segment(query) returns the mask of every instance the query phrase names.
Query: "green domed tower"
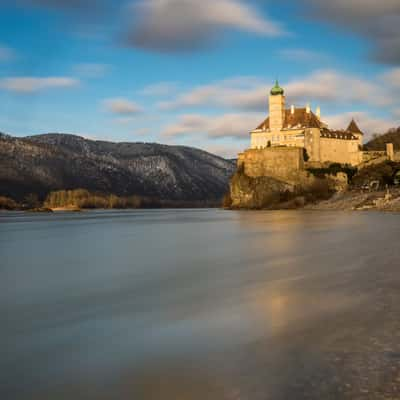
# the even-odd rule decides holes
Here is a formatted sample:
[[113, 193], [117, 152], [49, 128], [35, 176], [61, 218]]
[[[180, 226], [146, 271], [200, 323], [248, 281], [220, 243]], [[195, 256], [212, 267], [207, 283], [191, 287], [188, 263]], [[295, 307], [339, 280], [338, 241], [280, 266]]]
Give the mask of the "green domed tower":
[[269, 127], [271, 131], [275, 132], [279, 132], [283, 128], [285, 117], [285, 101], [284, 90], [279, 85], [278, 80], [276, 80], [275, 85], [270, 91], [269, 102]]
[[273, 96], [278, 95], [284, 95], [284, 90], [279, 85], [278, 80], [276, 80], [275, 85], [271, 90], [270, 94]]

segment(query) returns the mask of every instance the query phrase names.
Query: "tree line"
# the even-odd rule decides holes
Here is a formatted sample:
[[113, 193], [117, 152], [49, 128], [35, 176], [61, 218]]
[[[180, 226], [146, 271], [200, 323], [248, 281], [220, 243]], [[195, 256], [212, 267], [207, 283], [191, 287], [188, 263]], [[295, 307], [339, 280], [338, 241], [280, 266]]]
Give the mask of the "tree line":
[[50, 192], [47, 196], [44, 202], [44, 207], [51, 208], [74, 207], [85, 209], [94, 209], [98, 208], [109, 209], [140, 208], [142, 205], [142, 199], [138, 196], [134, 196], [120, 197], [113, 194], [94, 193], [84, 189], [76, 189], [74, 190], [63, 190]]
[[39, 196], [35, 193], [28, 194], [20, 203], [8, 197], [0, 196], [0, 209], [13, 210], [27, 210], [65, 208], [90, 209], [126, 209], [149, 208], [197, 208], [218, 207], [222, 204], [220, 199], [216, 199], [208, 201], [195, 201], [173, 200], [143, 197], [135, 195], [127, 196], [119, 196], [112, 194], [108, 194], [97, 192], [91, 192], [85, 189], [76, 189], [72, 190], [59, 190], [48, 193], [44, 200], [40, 200]]

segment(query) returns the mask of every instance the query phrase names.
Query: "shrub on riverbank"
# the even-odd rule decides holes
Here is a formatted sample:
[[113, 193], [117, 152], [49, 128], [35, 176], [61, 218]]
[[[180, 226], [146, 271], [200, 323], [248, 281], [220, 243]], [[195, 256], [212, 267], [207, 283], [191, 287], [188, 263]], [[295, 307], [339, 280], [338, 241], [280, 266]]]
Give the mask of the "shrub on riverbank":
[[365, 183], [369, 183], [373, 181], [379, 181], [380, 187], [390, 186], [394, 184], [394, 179], [397, 172], [400, 171], [400, 163], [398, 162], [387, 161], [380, 164], [368, 166], [359, 170], [357, 174], [353, 177], [352, 184], [355, 188], [362, 187]]
[[336, 176], [338, 173], [342, 172], [346, 174], [348, 178], [348, 182], [350, 182], [357, 173], [357, 168], [350, 165], [343, 165], [339, 163], [333, 163], [328, 166], [329, 167], [317, 168], [307, 168], [307, 171], [311, 173], [313, 175], [319, 178], [324, 178], [325, 176], [334, 175]]
[[70, 209], [74, 208], [83, 209], [126, 209], [149, 208], [201, 208], [216, 207], [220, 206], [219, 200], [211, 201], [188, 201], [166, 200], [162, 200], [155, 198], [140, 197], [135, 195], [122, 197], [117, 196], [113, 194], [107, 194], [96, 192], [90, 192], [84, 189], [78, 189], [76, 190], [64, 190], [51, 192], [47, 197], [43, 205], [48, 208], [63, 208]]
[[12, 199], [4, 196], [0, 196], [0, 209], [7, 210], [17, 210], [18, 208], [18, 204]]
[[84, 189], [78, 189], [76, 190], [64, 190], [52, 192], [48, 195], [44, 203], [44, 206], [50, 208], [65, 208], [72, 207], [84, 209], [94, 209], [98, 208], [109, 209], [140, 208], [142, 204], [141, 200], [138, 196], [120, 197], [112, 194], [94, 193]]

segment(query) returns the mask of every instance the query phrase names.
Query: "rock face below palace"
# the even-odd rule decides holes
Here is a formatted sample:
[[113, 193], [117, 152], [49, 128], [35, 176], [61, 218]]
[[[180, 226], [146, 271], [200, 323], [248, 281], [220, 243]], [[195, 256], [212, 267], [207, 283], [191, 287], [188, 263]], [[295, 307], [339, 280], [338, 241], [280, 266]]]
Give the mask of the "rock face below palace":
[[260, 150], [249, 150], [239, 156], [237, 171], [231, 180], [228, 206], [238, 209], [242, 208], [249, 209], [273, 208], [286, 202], [299, 203], [304, 203], [311, 192], [322, 189], [324, 199], [334, 190], [335, 182], [327, 179], [323, 180], [317, 178], [305, 170], [305, 166], [302, 149], [294, 147], [271, 147]]

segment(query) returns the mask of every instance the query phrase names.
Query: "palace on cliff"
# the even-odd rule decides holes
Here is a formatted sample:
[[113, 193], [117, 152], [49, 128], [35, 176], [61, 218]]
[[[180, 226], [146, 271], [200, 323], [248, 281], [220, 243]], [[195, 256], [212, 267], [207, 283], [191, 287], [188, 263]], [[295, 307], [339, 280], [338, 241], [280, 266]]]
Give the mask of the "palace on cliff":
[[319, 106], [314, 114], [309, 105], [303, 108], [297, 108], [293, 106], [286, 108], [284, 91], [277, 82], [271, 90], [269, 98], [269, 115], [256, 129], [251, 132], [251, 150], [264, 149], [270, 147], [295, 147], [305, 149], [309, 163], [321, 164], [330, 162], [353, 165], [359, 165], [362, 161], [362, 153], [361, 149], [363, 137], [363, 133], [353, 119], [345, 130], [332, 130], [322, 120]]

